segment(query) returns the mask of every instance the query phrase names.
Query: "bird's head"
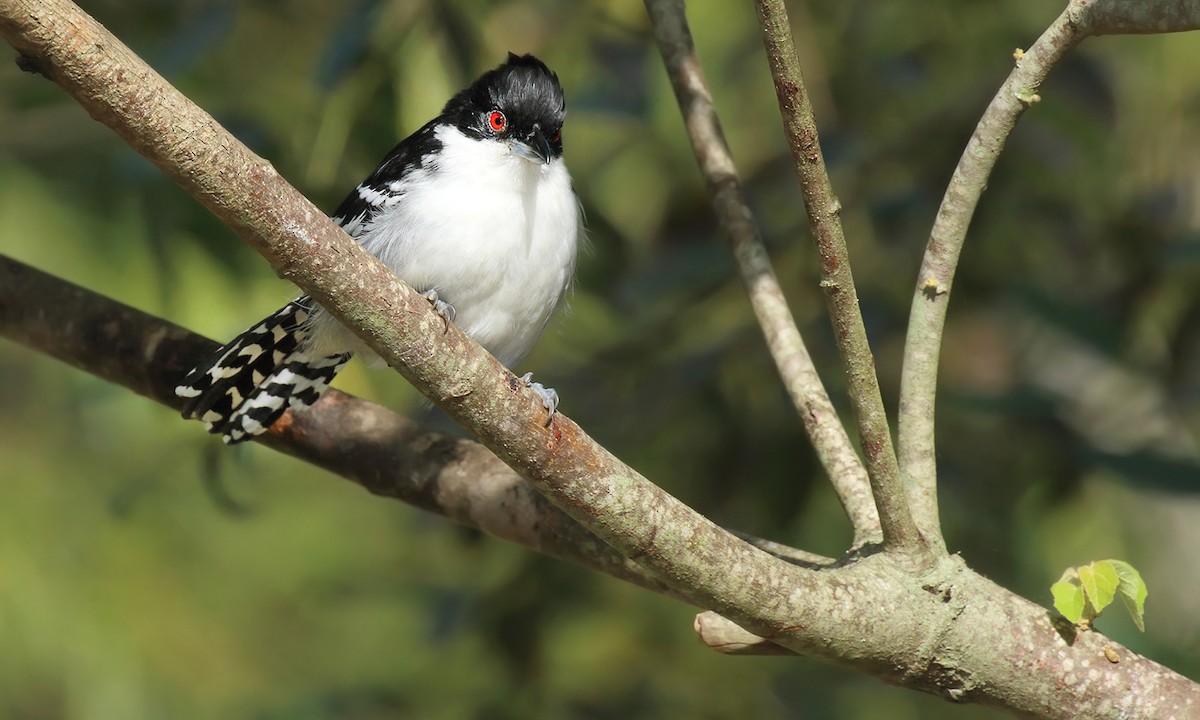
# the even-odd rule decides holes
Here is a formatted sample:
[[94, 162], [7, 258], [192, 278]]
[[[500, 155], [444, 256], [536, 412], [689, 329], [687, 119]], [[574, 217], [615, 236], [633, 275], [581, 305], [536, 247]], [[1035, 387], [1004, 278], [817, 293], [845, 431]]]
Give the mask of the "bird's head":
[[518, 56], [510, 53], [505, 63], [483, 74], [470, 86], [451, 99], [443, 109], [443, 116], [467, 135], [485, 140], [493, 140], [506, 144], [510, 153], [535, 164], [548, 164], [562, 155], [562, 126], [565, 115], [565, 99], [557, 76], [533, 55]]

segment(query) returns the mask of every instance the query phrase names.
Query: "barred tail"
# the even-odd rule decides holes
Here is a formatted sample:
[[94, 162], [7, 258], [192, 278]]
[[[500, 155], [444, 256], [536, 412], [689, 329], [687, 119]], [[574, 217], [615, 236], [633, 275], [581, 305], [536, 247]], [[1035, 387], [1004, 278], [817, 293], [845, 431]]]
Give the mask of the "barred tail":
[[310, 357], [301, 347], [307, 333], [305, 325], [312, 311], [312, 301], [305, 296], [284, 307], [226, 344], [208, 360], [188, 373], [175, 391], [178, 397], [189, 399], [182, 412], [184, 418], [202, 420], [209, 432], [223, 435], [223, 441], [230, 444], [243, 441], [266, 430], [289, 407], [306, 407], [314, 403], [351, 356], [347, 353], [324, 357]]

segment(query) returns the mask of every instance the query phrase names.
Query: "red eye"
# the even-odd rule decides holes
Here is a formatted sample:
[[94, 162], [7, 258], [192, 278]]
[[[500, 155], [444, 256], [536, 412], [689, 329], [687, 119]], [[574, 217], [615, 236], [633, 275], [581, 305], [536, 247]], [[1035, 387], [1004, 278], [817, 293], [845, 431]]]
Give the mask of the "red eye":
[[498, 110], [493, 110], [488, 117], [488, 122], [491, 129], [495, 132], [502, 132], [506, 127], [506, 119], [504, 114]]
[[550, 142], [556, 144], [561, 141], [561, 127], [558, 131], [557, 129], [551, 138], [550, 137]]

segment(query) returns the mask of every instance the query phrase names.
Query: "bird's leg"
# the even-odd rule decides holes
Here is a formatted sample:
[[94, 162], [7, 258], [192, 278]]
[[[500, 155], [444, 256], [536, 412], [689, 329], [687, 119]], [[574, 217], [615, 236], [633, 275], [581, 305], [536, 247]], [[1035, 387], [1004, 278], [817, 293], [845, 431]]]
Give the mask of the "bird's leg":
[[430, 289], [420, 294], [430, 302], [435, 312], [444, 320], [445, 326], [445, 330], [448, 331], [449, 325], [455, 318], [456, 311], [452, 305], [440, 299], [436, 289]]
[[558, 393], [552, 388], [548, 388], [539, 383], [532, 381], [532, 373], [529, 372], [518, 378], [539, 397], [548, 414], [544, 426], [548, 427], [551, 423], [556, 412], [559, 401]]

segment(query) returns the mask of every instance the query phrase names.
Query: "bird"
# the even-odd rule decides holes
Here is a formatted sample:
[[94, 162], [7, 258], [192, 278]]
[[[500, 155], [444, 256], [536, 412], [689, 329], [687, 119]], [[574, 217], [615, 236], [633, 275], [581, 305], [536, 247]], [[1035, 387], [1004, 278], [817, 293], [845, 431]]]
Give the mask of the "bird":
[[[582, 213], [563, 159], [562, 125], [567, 111], [559, 77], [535, 56], [509, 53], [506, 62], [484, 73], [448, 101], [439, 115], [397, 144], [337, 208], [330, 218], [404, 281], [424, 295], [447, 324], [453, 322], [508, 367], [518, 363], [534, 346], [572, 282], [582, 230]], [[351, 357], [358, 354], [374, 366], [384, 362], [347, 328], [307, 295], [302, 295], [232, 339], [182, 378], [174, 393], [184, 400], [183, 418], [200, 420], [229, 445], [265, 432], [287, 409], [312, 406]], [[521, 379], [540, 396], [550, 419], [557, 410], [558, 395], [525, 375]]]

